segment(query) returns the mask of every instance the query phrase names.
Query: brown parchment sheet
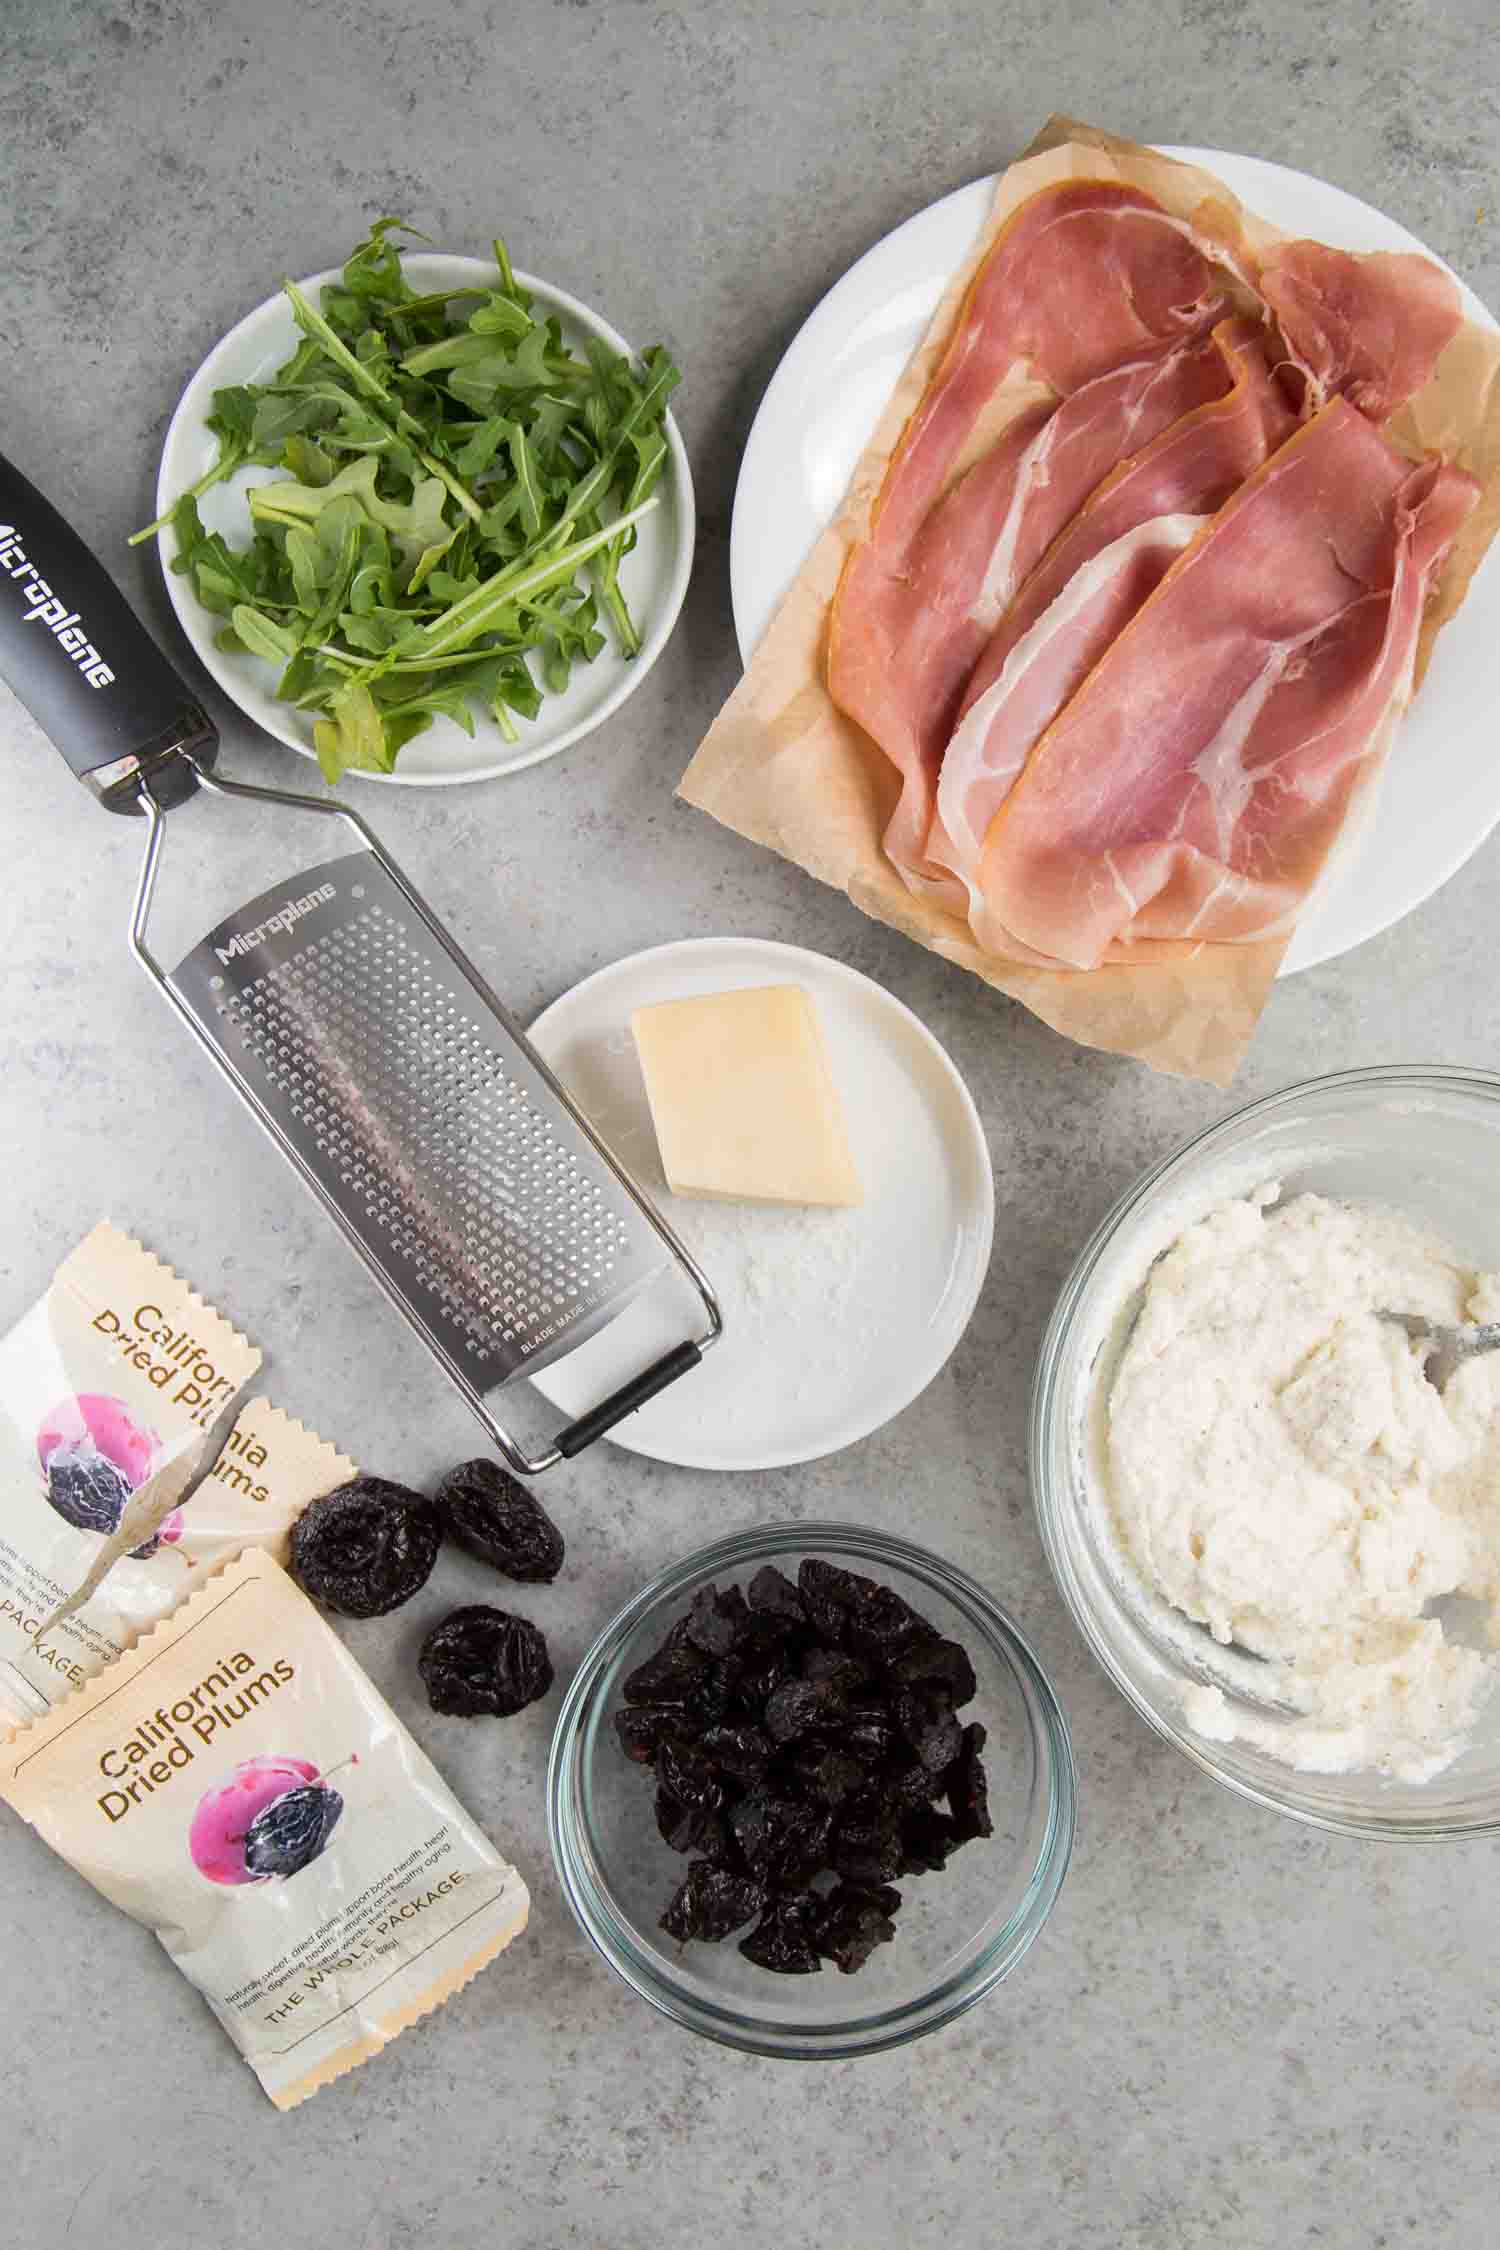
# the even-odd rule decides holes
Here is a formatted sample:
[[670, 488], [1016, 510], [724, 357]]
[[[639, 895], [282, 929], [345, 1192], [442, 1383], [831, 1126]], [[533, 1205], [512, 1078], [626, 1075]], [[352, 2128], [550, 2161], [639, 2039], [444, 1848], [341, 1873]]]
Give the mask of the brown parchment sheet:
[[[683, 800], [845, 892], [858, 908], [980, 977], [1077, 1042], [1140, 1059], [1159, 1071], [1228, 1085], [1249, 1042], [1291, 932], [1245, 945], [1142, 942], [1120, 950], [1128, 957], [1087, 972], [1023, 966], [982, 952], [964, 921], [911, 894], [882, 851], [881, 839], [899, 790], [896, 772], [859, 726], [833, 705], [824, 682], [828, 614], [846, 557], [863, 536], [895, 446], [936, 370], [977, 269], [1010, 215], [1038, 190], [1068, 178], [1116, 179], [1141, 188], [1225, 249], [1227, 263], [1259, 257], [1286, 234], [1248, 212], [1216, 176], [1074, 120], [1056, 117], [1000, 179], [987, 220], [896, 387], [829, 529], [820, 537], [754, 653], [750, 668], [703, 741], [678, 788]], [[1415, 454], [1436, 450], [1478, 478], [1483, 492], [1430, 596], [1418, 654], [1418, 681], [1440, 626], [1457, 611], [1475, 569], [1500, 525], [1500, 335], [1470, 321], [1449, 344], [1427, 386], [1390, 422], [1388, 436]], [[1039, 392], [1020, 369], [999, 393], [959, 467], [960, 472]]]

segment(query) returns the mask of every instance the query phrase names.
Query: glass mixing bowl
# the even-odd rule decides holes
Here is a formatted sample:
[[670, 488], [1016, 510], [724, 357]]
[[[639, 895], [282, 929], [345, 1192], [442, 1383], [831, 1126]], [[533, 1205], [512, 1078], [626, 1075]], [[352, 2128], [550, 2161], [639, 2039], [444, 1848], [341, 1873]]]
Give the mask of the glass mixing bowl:
[[[846, 2057], [908, 2042], [952, 2020], [1000, 1982], [1024, 1954], [1052, 1908], [1068, 1865], [1075, 1825], [1075, 1775], [1065, 1716], [1036, 1658], [1003, 1609], [969, 1576], [903, 1539], [848, 1524], [804, 1523], [758, 1529], [718, 1541], [659, 1575], [606, 1628], [582, 1662], [558, 1717], [548, 1774], [549, 1829], [562, 1889], [588, 1937], [626, 1982], [671, 2019], [730, 2047], [793, 2058]], [[658, 1918], [687, 1868], [656, 1831], [651, 1772], [626, 1760], [612, 1725], [624, 1677], [651, 1654], [709, 1581], [745, 1583], [766, 1562], [793, 1576], [806, 1556], [817, 1556], [885, 1582], [971, 1656], [979, 1691], [960, 1715], [984, 1723], [993, 1836], [964, 1845], [941, 1871], [903, 1879], [896, 1937], [850, 1977], [828, 1964], [815, 1975], [783, 1976], [755, 1967], [738, 1952], [739, 1932], [721, 1943], [677, 1946], [658, 1928]]]
[[[1391, 1066], [1315, 1079], [1254, 1103], [1195, 1138], [1148, 1173], [1109, 1213], [1081, 1254], [1060, 1296], [1043, 1344], [1033, 1393], [1030, 1448], [1032, 1487], [1050, 1563], [1074, 1618], [1108, 1675], [1155, 1729], [1205, 1771], [1254, 1801], [1329, 1830], [1387, 1838], [1437, 1838], [1500, 1831], [1500, 1696], [1484, 1709], [1464, 1754], [1442, 1773], [1420, 1785], [1363, 1773], [1306, 1773], [1246, 1742], [1207, 1740], [1182, 1716], [1183, 1691], [1202, 1681], [1226, 1684], [1221, 1661], [1205, 1631], [1200, 1666], [1180, 1615], [1144, 1599], [1122, 1560], [1088, 1466], [1090, 1417], [1105, 1396], [1151, 1263], [1213, 1205], [1269, 1182], [1395, 1209], [1439, 1235], [1476, 1268], [1500, 1270], [1500, 1075], [1462, 1069]], [[1243, 1707], [1271, 1725], [1296, 1723], [1251, 1694]], [[1249, 1661], [1238, 1676], [1254, 1681]]]

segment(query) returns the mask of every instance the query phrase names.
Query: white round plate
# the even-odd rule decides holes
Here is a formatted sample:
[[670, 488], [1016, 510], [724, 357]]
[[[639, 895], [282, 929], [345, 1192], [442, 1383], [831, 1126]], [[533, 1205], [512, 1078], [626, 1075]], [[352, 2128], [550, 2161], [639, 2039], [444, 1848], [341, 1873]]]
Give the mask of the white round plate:
[[[744, 662], [839, 501], [894, 385], [985, 220], [996, 184], [992, 178], [975, 182], [921, 211], [873, 247], [829, 292], [798, 332], [767, 388], [747, 442], [735, 494], [730, 557], [735, 628]], [[1500, 818], [1500, 766], [1493, 754], [1492, 650], [1500, 636], [1500, 553], [1492, 550], [1476, 575], [1462, 609], [1440, 634], [1420, 695], [1399, 730], [1375, 803], [1306, 908], [1284, 959], [1282, 974], [1324, 963], [1376, 935], [1420, 904], [1464, 864]], [[1162, 153], [1210, 168], [1258, 215], [1286, 230], [1357, 251], [1380, 249], [1433, 253], [1394, 220], [1332, 185], [1270, 162], [1212, 150], [1171, 146]], [[1486, 325], [1497, 325], [1479, 299], [1460, 281], [1466, 315]]]
[[[967, 1326], [990, 1260], [994, 1191], [987, 1147], [974, 1104], [946, 1052], [908, 1009], [870, 979], [820, 954], [773, 941], [710, 937], [646, 950], [593, 975], [546, 1009], [529, 1034], [611, 1148], [660, 1206], [721, 1297], [726, 1331], [702, 1364], [610, 1433], [627, 1450], [683, 1466], [751, 1470], [805, 1461], [843, 1448], [882, 1426], [919, 1394], [943, 1366]], [[641, 1005], [735, 988], [798, 983], [816, 1008], [866, 1199], [851, 1210], [815, 1210], [701, 1202], [667, 1195], [629, 1018]], [[569, 1416], [579, 1414], [674, 1342], [702, 1330], [702, 1306], [676, 1272], [657, 1283], [600, 1334], [534, 1379], [537, 1390]]]
[[[610, 717], [650, 672], [678, 618], [690, 575], [695, 535], [694, 497], [687, 454], [670, 412], [665, 423], [669, 460], [658, 486], [660, 505], [638, 527], [636, 546], [621, 566], [621, 582], [644, 641], [638, 657], [627, 661], [610, 642], [591, 665], [578, 665], [563, 696], [545, 696], [536, 721], [516, 717], [521, 740], [508, 745], [490, 720], [476, 712], [474, 738], [444, 717], [404, 747], [392, 775], [356, 774], [357, 779], [426, 787], [477, 781], [520, 770], [558, 753]], [[161, 515], [212, 466], [218, 446], [205, 424], [216, 388], [267, 380], [290, 355], [300, 337], [287, 298], [279, 293], [248, 314], [216, 346], [190, 380], [167, 430], [157, 484], [157, 511]], [[184, 631], [211, 677], [256, 725], [290, 747], [313, 757], [313, 717], [275, 699], [277, 669], [263, 658], [218, 649], [215, 638], [224, 622], [199, 606], [188, 578], [171, 570], [178, 544], [169, 526], [159, 539], [167, 590]], [[593, 335], [617, 353], [631, 351], [623, 338], [590, 308], [548, 283], [522, 272], [515, 278], [532, 293], [542, 315], [556, 314], [568, 343]], [[249, 529], [244, 493], [251, 485], [275, 480], [281, 472], [254, 466], [206, 492], [198, 503], [204, 526], [243, 546]], [[494, 263], [470, 257], [408, 252], [403, 271], [423, 291], [493, 282]], [[339, 269], [328, 269], [299, 283], [316, 305], [322, 286], [339, 280]]]

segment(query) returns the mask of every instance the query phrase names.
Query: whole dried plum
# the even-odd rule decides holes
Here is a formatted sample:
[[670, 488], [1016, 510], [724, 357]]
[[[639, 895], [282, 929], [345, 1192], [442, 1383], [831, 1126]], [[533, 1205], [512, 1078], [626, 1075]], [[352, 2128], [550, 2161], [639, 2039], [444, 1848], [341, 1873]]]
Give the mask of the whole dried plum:
[[697, 1647], [711, 1657], [725, 1657], [736, 1647], [748, 1615], [748, 1605], [737, 1587], [731, 1586], [722, 1596], [716, 1586], [710, 1585], [701, 1589], [692, 1602], [686, 1624], [686, 1636]]
[[693, 1940], [720, 1942], [754, 1917], [766, 1904], [766, 1892], [759, 1882], [702, 1861], [695, 1861], [662, 1915], [659, 1926], [679, 1944]]
[[937, 1636], [929, 1636], [914, 1643], [894, 1658], [889, 1667], [891, 1680], [904, 1684], [930, 1683], [946, 1686], [952, 1707], [958, 1708], [972, 1699], [977, 1692], [977, 1682], [971, 1661], [959, 1643]]
[[947, 1794], [958, 1842], [990, 1837], [994, 1830], [989, 1809], [987, 1777], [981, 1755], [987, 1740], [987, 1731], [975, 1721], [964, 1728], [961, 1749], [947, 1776]]
[[401, 1485], [377, 1477], [359, 1476], [310, 1502], [290, 1532], [290, 1573], [309, 1595], [329, 1609], [356, 1619], [384, 1615], [414, 1596], [428, 1580], [442, 1542], [442, 1519], [432, 1500]]
[[772, 1898], [755, 1930], [739, 1944], [739, 1952], [757, 1966], [782, 1974], [820, 1973], [822, 1965], [814, 1934], [822, 1903], [814, 1892], [806, 1890]]
[[116, 1529], [133, 1488], [129, 1479], [119, 1467], [87, 1441], [76, 1447], [55, 1449], [46, 1466], [46, 1492], [49, 1503], [64, 1521], [76, 1528], [111, 1535]]
[[244, 1859], [248, 1874], [260, 1878], [278, 1876], [288, 1879], [320, 1856], [344, 1810], [342, 1795], [324, 1782], [315, 1782], [289, 1789], [266, 1804], [250, 1823], [244, 1834]]
[[438, 1485], [434, 1498], [447, 1532], [458, 1544], [516, 1582], [547, 1583], [555, 1579], [564, 1561], [564, 1537], [532, 1494], [496, 1462], [478, 1457], [451, 1470]]
[[822, 1901], [816, 1924], [816, 1942], [821, 1955], [832, 1960], [841, 1973], [852, 1974], [863, 1968], [877, 1947], [895, 1938], [894, 1915], [901, 1903], [900, 1894], [883, 1885], [873, 1887], [840, 1885]]
[[445, 1715], [468, 1716], [512, 1716], [548, 1692], [554, 1676], [544, 1637], [532, 1622], [483, 1604], [457, 1608], [428, 1634], [419, 1654], [418, 1667], [432, 1708]]

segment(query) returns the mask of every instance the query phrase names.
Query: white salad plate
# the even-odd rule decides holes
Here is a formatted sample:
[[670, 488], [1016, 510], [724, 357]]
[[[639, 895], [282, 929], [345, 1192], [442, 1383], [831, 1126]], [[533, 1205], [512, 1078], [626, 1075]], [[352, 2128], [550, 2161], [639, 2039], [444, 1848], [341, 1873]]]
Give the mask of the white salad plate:
[[[615, 1153], [654, 1197], [721, 1297], [726, 1332], [698, 1367], [614, 1429], [612, 1441], [637, 1454], [698, 1469], [762, 1469], [813, 1459], [849, 1445], [889, 1421], [935, 1378], [966, 1329], [988, 1266], [993, 1228], [993, 1182], [987, 1146], [973, 1101], [945, 1050], [906, 1007], [865, 976], [820, 954], [770, 940], [711, 938], [676, 942], [629, 957], [591, 976], [543, 1011], [528, 1034]], [[629, 1019], [639, 1006], [723, 990], [789, 982], [803, 987], [816, 1010], [866, 1196], [862, 1205], [839, 1211], [706, 1202], [668, 1196]], [[574, 1416], [701, 1323], [701, 1306], [678, 1274], [659, 1280], [599, 1335], [531, 1380], [553, 1405]]]
[[[730, 554], [733, 609], [741, 657], [746, 662], [817, 537], [829, 523], [894, 386], [985, 220], [996, 184], [993, 176], [960, 189], [914, 215], [866, 253], [825, 296], [801, 328], [771, 378], [746, 445], [735, 495]], [[1281, 973], [1320, 965], [1381, 932], [1423, 902], [1464, 864], [1500, 818], [1500, 767], [1493, 750], [1492, 652], [1500, 638], [1500, 553], [1492, 549], [1474, 579], [1462, 608], [1440, 634], [1420, 694], [1402, 724], [1374, 803], [1299, 919]], [[1404, 250], [1439, 258], [1396, 221], [1337, 187], [1266, 160], [1175, 145], [1161, 153], [1205, 166], [1251, 209], [1278, 227], [1355, 251]], [[1494, 328], [1491, 313], [1456, 275], [1467, 317]]]
[[[592, 664], [577, 664], [565, 694], [545, 697], [536, 721], [515, 715], [521, 740], [510, 745], [486, 715], [476, 711], [474, 738], [441, 716], [403, 748], [393, 774], [357, 774], [358, 779], [425, 787], [474, 782], [517, 771], [559, 753], [608, 719], [646, 678], [670, 636], [686, 593], [694, 551], [695, 513], [691, 473], [679, 429], [669, 412], [664, 423], [669, 458], [657, 488], [659, 506], [638, 526], [636, 546], [621, 565], [620, 582], [642, 635], [641, 653], [630, 661], [610, 641]], [[216, 389], [267, 380], [295, 349], [299, 336], [288, 299], [279, 293], [245, 316], [211, 351], [184, 390], [166, 434], [157, 483], [156, 511], [161, 515], [214, 464], [218, 444], [205, 424]], [[200, 607], [188, 576], [171, 570], [178, 544], [170, 526], [159, 537], [168, 595], [195, 652], [221, 688], [257, 726], [298, 752], [313, 757], [313, 716], [275, 699], [277, 667], [249, 652], [225, 652], [215, 643], [224, 621]], [[616, 352], [635, 354], [615, 329], [576, 298], [530, 274], [516, 274], [543, 316], [556, 314], [566, 343], [576, 346], [591, 335]], [[208, 490], [198, 502], [202, 523], [235, 545], [248, 544], [249, 520], [243, 494], [254, 484], [275, 481], [282, 472], [256, 466]], [[494, 283], [496, 270], [491, 260], [429, 253], [405, 253], [401, 262], [408, 279], [422, 292]], [[328, 269], [298, 284], [315, 305], [324, 286], [338, 281], [340, 269]]]

